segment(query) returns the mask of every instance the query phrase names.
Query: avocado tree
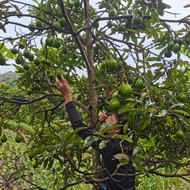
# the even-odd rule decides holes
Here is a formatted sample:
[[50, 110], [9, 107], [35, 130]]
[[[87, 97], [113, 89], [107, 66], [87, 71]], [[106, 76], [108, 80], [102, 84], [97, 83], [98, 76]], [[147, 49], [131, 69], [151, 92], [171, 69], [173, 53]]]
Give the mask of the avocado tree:
[[[113, 0], [106, 0], [94, 2], [87, 0], [54, 0], [40, 1], [34, 0], [31, 4], [21, 1], [10, 0], [0, 2], [2, 8], [0, 29], [5, 35], [0, 39], [1, 45], [0, 64], [5, 66], [10, 64], [14, 65], [19, 76], [16, 83], [22, 95], [18, 93], [8, 97], [3, 93], [0, 98], [1, 104], [0, 114], [1, 118], [1, 129], [10, 128], [14, 131], [10, 121], [10, 114], [13, 121], [17, 119], [22, 120], [21, 130], [32, 128], [32, 133], [27, 130], [29, 146], [27, 153], [36, 167], [42, 164], [44, 168], [54, 171], [61, 170], [60, 175], [52, 179], [56, 188], [65, 189], [83, 182], [93, 184], [95, 189], [100, 181], [98, 177], [100, 170], [99, 154], [86, 148], [96, 139], [87, 139], [84, 144], [76, 135], [76, 131], [71, 131], [63, 106], [64, 101], [58, 92], [55, 85], [55, 78], [63, 74], [72, 87], [73, 100], [88, 125], [98, 131], [97, 138], [104, 138], [103, 134], [99, 131], [98, 118], [99, 111], [104, 111], [108, 109], [117, 110], [122, 114], [126, 122], [123, 128], [124, 135], [120, 135], [116, 138], [126, 139], [131, 142], [131, 146], [134, 150], [134, 164], [137, 169], [137, 176], [150, 173], [168, 177], [180, 177], [187, 180], [188, 175], [186, 169], [189, 165], [189, 150], [188, 146], [190, 142], [189, 134], [189, 95], [190, 79], [189, 62], [185, 60], [190, 56], [190, 22], [188, 14], [185, 18], [171, 20], [164, 17], [165, 11], [171, 7], [161, 0], [125, 0], [121, 1]], [[6, 36], [10, 26], [14, 29], [14, 35]], [[179, 23], [179, 29], [172, 29], [171, 23]], [[162, 172], [161, 168], [166, 168], [166, 172]], [[13, 111], [18, 109], [23, 111]]]

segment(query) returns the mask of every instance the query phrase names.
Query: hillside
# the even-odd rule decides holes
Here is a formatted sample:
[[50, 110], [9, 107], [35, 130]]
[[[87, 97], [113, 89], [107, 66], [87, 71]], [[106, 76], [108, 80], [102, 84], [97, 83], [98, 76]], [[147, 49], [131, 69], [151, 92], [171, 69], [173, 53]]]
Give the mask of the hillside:
[[0, 82], [4, 82], [10, 85], [10, 86], [14, 86], [15, 85], [14, 82], [18, 77], [18, 74], [17, 73], [12, 71], [8, 71], [8, 72], [1, 74], [0, 75]]

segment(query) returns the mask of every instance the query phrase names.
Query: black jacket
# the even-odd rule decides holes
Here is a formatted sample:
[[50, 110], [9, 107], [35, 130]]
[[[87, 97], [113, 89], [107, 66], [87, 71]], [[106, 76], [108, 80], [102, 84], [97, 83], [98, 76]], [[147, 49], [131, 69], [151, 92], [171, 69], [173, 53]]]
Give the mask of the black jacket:
[[[116, 138], [111, 138], [106, 145], [102, 150], [99, 150], [102, 156], [102, 160], [107, 173], [106, 176], [108, 176], [113, 173], [116, 169], [118, 164], [119, 163], [117, 159], [114, 159], [114, 155], [121, 153], [121, 144], [124, 151], [124, 153], [128, 155], [129, 157], [132, 156], [132, 151], [128, 150], [129, 145], [129, 141], [122, 141], [121, 143], [121, 140]], [[135, 176], [127, 176], [128, 173], [129, 174], [135, 174], [135, 168], [131, 165], [133, 164], [127, 164], [122, 166], [118, 169], [118, 173], [121, 173], [126, 174], [126, 176], [114, 176], [114, 179], [107, 180], [105, 183], [106, 183], [107, 190], [133, 190], [135, 189], [134, 184], [135, 180]], [[83, 122], [82, 118], [76, 109], [75, 104], [74, 106], [73, 102], [70, 102], [66, 104], [66, 110], [68, 114], [70, 121], [72, 125], [73, 129], [77, 129], [79, 127], [86, 126]], [[93, 133], [93, 129], [91, 128], [86, 128], [79, 131], [78, 134], [82, 139], [84, 139], [89, 136], [94, 134]], [[92, 147], [97, 149], [97, 145], [94, 144]]]

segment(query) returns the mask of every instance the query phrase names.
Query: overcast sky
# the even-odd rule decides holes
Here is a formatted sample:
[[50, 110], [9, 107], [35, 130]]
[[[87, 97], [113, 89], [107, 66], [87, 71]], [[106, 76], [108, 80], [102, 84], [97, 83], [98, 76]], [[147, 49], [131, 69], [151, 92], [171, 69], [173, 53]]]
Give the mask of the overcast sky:
[[[165, 14], [165, 18], [170, 19], [179, 19], [184, 17], [188, 15], [189, 15], [190, 9], [190, 8], [183, 8], [184, 5], [190, 4], [190, 0], [164, 0], [164, 2], [172, 6], [172, 8], [167, 10], [170, 12], [180, 13], [179, 14], [179, 15]], [[0, 66], [0, 73], [3, 73], [9, 71], [14, 71], [14, 67], [12, 66]], [[32, 0], [27, 0], [27, 3], [32, 3]], [[12, 35], [7, 33], [7, 36], [11, 36]], [[181, 26], [176, 25], [175, 27], [179, 27]], [[94, 0], [91, 0], [91, 2], [94, 2]]]

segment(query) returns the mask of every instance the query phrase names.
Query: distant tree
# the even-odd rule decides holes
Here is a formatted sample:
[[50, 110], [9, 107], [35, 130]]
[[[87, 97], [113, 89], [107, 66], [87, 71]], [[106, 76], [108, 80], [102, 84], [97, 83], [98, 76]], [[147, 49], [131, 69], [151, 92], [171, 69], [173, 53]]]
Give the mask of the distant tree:
[[[17, 107], [23, 106], [22, 118], [27, 117], [26, 124], [35, 128], [35, 132], [31, 137], [31, 159], [36, 160], [40, 158], [43, 162], [44, 168], [55, 170], [55, 160], [60, 163], [63, 176], [53, 179], [56, 183], [61, 177], [64, 181], [62, 189], [82, 182], [95, 184], [99, 182], [99, 177], [92, 172], [96, 171], [99, 175], [99, 156], [98, 152], [93, 152], [92, 163], [89, 159], [91, 151], [83, 153], [95, 138], [85, 142], [85, 150], [80, 139], [74, 137], [76, 132], [71, 131], [68, 124], [59, 120], [60, 116], [55, 111], [64, 101], [55, 88], [55, 76], [64, 75], [71, 85], [75, 101], [87, 124], [98, 131], [97, 123], [99, 110], [103, 111], [109, 108], [118, 109], [120, 113], [125, 113], [126, 124], [124, 128], [125, 135], [117, 138], [129, 139], [134, 150], [135, 157], [134, 163], [140, 176], [141, 175], [150, 173], [168, 177], [179, 177], [188, 180], [186, 170], [189, 165], [189, 145], [190, 141], [189, 116], [190, 107], [189, 94], [190, 80], [189, 63], [185, 58], [190, 58], [190, 24], [189, 15], [181, 19], [168, 19], [163, 17], [170, 6], [161, 0], [128, 0], [124, 1], [110, 0], [97, 1], [92, 5], [89, 0], [70, 0], [66, 1], [58, 0], [36, 1], [32, 4], [22, 1], [9, 0], [1, 2], [1, 30], [6, 34], [9, 26], [14, 26], [15, 35], [1, 38], [1, 51], [0, 62], [2, 66], [8, 64], [4, 58], [12, 60], [19, 77], [16, 83], [18, 88], [26, 96], [12, 97], [0, 96], [1, 107], [0, 114], [2, 126], [5, 126], [10, 116], [6, 109], [13, 109], [13, 105]], [[171, 23], [179, 24], [179, 29], [172, 29]], [[7, 42], [13, 45], [10, 49], [4, 49]], [[162, 173], [160, 168], [169, 168], [168, 173]], [[98, 137], [103, 138], [100, 132]], [[25, 18], [28, 22], [21, 20]]]
[[9, 72], [6, 72], [2, 74], [0, 74], [0, 82], [4, 82], [10, 85], [11, 86], [15, 86], [15, 82], [18, 78], [20, 76], [16, 73], [12, 71], [7, 71]]

